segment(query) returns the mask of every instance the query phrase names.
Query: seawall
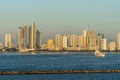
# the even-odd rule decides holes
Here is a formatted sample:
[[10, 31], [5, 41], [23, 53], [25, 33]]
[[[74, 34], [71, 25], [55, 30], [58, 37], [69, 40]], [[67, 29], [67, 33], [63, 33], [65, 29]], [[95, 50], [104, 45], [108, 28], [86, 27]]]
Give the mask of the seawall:
[[0, 75], [18, 75], [31, 74], [73, 74], [86, 73], [120, 73], [120, 70], [39, 70], [35, 71], [8, 71], [0, 72]]

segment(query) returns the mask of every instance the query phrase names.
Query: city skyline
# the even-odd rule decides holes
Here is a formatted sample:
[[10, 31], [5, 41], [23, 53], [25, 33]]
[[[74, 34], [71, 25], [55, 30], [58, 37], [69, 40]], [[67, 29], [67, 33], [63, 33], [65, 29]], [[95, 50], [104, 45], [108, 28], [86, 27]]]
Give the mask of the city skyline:
[[0, 49], [2, 49], [2, 51], [12, 50], [12, 48], [17, 50], [21, 52], [22, 51], [38, 51], [40, 50], [47, 51], [45, 50], [50, 51], [83, 51], [81, 50], [87, 51], [85, 50], [93, 51], [97, 49], [99, 50], [108, 51], [106, 50], [113, 51], [119, 51], [120, 49], [120, 31], [118, 34], [117, 32], [116, 39], [113, 41], [109, 41], [111, 40], [107, 39], [104, 33], [97, 33], [93, 30], [84, 29], [82, 30], [82, 34], [55, 34], [53, 39], [51, 36], [50, 38], [45, 40], [44, 42], [43, 38], [44, 34], [41, 31], [37, 30], [36, 24], [33, 22], [32, 21], [31, 25], [27, 26], [17, 27], [19, 28], [15, 31], [19, 32], [17, 34], [17, 40], [15, 43], [14, 39], [11, 34], [5, 34], [4, 37], [4, 43], [0, 42]]
[[13, 35], [17, 36], [15, 30], [23, 24], [24, 25], [29, 25], [29, 23], [34, 22], [36, 23], [37, 29], [41, 31], [45, 36], [46, 37], [45, 39], [55, 35], [56, 34], [64, 34], [68, 33], [75, 34], [81, 34], [84, 27], [85, 28], [92, 30], [95, 30], [96, 32], [100, 32], [104, 33], [107, 38], [110, 39], [114, 40], [116, 37], [116, 32], [117, 34], [120, 30], [119, 31], [120, 22], [120, 18], [119, 13], [120, 13], [119, 9], [120, 5], [119, 6], [120, 1], [118, 0], [110, 0], [112, 1], [106, 0], [102, 0], [98, 1], [94, 0], [74, 0], [76, 1], [70, 0], [62, 0], [58, 1], [54, 0], [34, 1], [33, 0], [29, 1], [19, 0], [21, 1], [10, 0], [12, 1], [5, 0], [1, 0], [0, 3], [0, 11], [1, 9], [0, 18], [1, 16], [0, 23], [0, 37], [7, 33], [13, 34]]

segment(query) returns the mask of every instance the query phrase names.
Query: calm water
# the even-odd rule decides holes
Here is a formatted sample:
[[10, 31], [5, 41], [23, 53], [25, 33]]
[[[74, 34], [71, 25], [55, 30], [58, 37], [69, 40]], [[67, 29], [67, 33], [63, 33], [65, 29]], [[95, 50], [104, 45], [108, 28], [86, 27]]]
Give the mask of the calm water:
[[[106, 55], [104, 58], [96, 57], [92, 54], [94, 53], [85, 53], [73, 52], [75, 53], [69, 52], [71, 53], [37, 53], [37, 55], [31, 55], [28, 53], [24, 54], [14, 53], [0, 53], [0, 71], [21, 71], [38, 70], [73, 70], [73, 69], [76, 70], [89, 70], [106, 69], [120, 69], [120, 53], [106, 53]], [[0, 80], [119, 80], [120, 78], [120, 73], [91, 73], [87, 74], [83, 73], [85, 74], [61, 74], [43, 75], [0, 75]]]

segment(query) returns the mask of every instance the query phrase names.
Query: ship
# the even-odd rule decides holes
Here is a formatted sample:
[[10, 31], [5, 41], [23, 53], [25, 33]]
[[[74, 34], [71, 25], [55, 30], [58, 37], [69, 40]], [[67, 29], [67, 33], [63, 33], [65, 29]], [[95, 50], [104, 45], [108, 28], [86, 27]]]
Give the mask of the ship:
[[94, 55], [98, 57], [105, 57], [105, 54], [102, 52], [98, 50], [95, 50]]

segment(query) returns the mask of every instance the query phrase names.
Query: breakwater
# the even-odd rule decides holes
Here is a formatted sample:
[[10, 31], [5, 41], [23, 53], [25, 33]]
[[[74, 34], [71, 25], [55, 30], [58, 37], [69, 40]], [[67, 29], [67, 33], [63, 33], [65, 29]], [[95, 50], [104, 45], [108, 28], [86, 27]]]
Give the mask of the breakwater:
[[18, 75], [31, 74], [73, 74], [86, 73], [120, 73], [120, 70], [39, 70], [35, 71], [10, 71], [0, 72], [0, 75]]

